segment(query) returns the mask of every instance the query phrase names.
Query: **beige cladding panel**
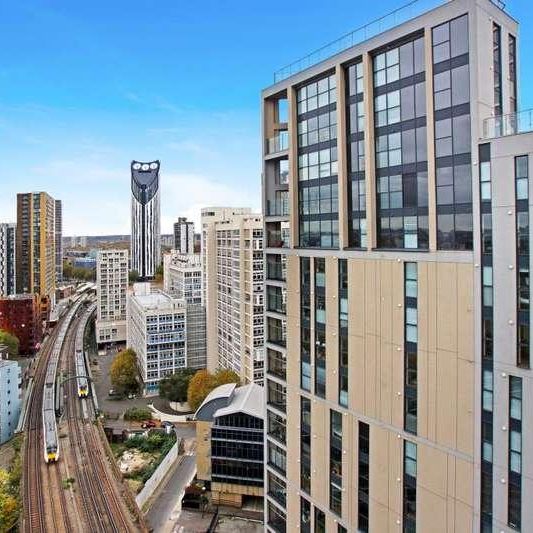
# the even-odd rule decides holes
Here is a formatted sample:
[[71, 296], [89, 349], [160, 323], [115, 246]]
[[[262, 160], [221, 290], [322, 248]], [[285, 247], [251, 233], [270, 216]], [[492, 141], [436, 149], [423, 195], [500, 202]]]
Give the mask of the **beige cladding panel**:
[[287, 478], [293, 487], [300, 487], [300, 470], [299, 453], [301, 440], [300, 435], [300, 397], [295, 388], [289, 388], [287, 391], [287, 403], [293, 407], [287, 410], [286, 429], [287, 449], [292, 451], [294, 455], [289, 457], [287, 463]]
[[366, 261], [357, 259], [348, 259], [348, 295], [349, 317], [348, 331], [350, 336], [356, 336], [363, 337], [365, 332], [365, 320], [366, 316], [365, 309], [365, 265]]
[[312, 400], [311, 407], [311, 495], [317, 501], [324, 502], [328, 502], [328, 493], [327, 472], [329, 472], [329, 416], [325, 404], [321, 401]]

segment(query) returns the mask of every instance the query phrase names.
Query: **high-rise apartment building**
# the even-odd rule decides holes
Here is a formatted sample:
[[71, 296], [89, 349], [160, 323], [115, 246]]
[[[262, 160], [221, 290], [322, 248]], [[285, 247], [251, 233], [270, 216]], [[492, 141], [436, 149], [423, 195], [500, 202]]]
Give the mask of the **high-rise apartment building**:
[[62, 282], [63, 278], [63, 244], [62, 229], [63, 225], [62, 212], [62, 200], [55, 200], [55, 250], [56, 258], [55, 256], [56, 270], [56, 283]]
[[16, 267], [16, 281], [17, 293], [35, 293], [40, 296], [42, 317], [46, 318], [55, 301], [56, 267], [55, 234], [55, 221], [56, 207], [55, 200], [45, 192], [35, 192], [33, 193], [18, 193], [17, 198]]
[[[330, 46], [337, 53], [310, 67], [312, 56], [277, 73], [275, 83], [263, 91], [263, 206], [265, 217], [266, 295], [283, 306], [266, 305], [266, 472], [267, 486], [266, 523], [267, 531], [456, 532], [527, 531], [533, 518], [533, 426], [529, 418], [533, 391], [530, 355], [530, 206], [533, 141], [531, 114], [517, 112], [517, 22], [490, 0], [452, 0], [398, 25], [402, 10]], [[388, 26], [390, 30], [374, 35], [373, 28]]]
[[157, 290], [152, 291], [150, 283], [135, 283], [133, 289], [133, 293], [128, 296], [127, 347], [135, 351], [141, 375], [144, 385], [145, 395], [157, 394], [160, 380], [166, 376], [173, 375], [177, 370], [188, 367], [187, 346], [187, 328], [186, 303], [184, 299], [179, 299]]
[[196, 254], [182, 255], [175, 250], [163, 256], [164, 274], [163, 278], [164, 290], [167, 294], [179, 299], [184, 299], [186, 303], [187, 333], [187, 366], [194, 368], [206, 368], [206, 317], [205, 308], [202, 304], [202, 268], [200, 255]]
[[207, 324], [207, 359], [208, 369], [213, 370], [219, 367], [231, 369], [240, 375], [243, 382], [263, 383], [264, 348], [263, 261], [263, 216], [251, 213], [249, 208], [204, 208], [201, 213], [202, 221], [202, 243], [203, 299], [206, 308]]
[[98, 344], [126, 341], [126, 313], [128, 282], [128, 250], [99, 250], [97, 257], [96, 269], [97, 301], [96, 336]]
[[160, 161], [144, 162], [132, 161], [131, 166], [131, 255], [131, 269], [137, 271], [141, 280], [152, 279], [161, 262], [160, 208], [159, 174], [160, 168]]
[[20, 392], [21, 378], [21, 369], [18, 362], [7, 359], [7, 350], [5, 346], [0, 345], [0, 445], [12, 438], [17, 427], [21, 409], [21, 396]]
[[4, 296], [8, 296], [16, 293], [16, 242], [16, 225], [12, 223], [0, 223], [0, 297]]
[[187, 221], [187, 217], [179, 217], [177, 222], [174, 225], [174, 249], [183, 254], [194, 254], [194, 223], [191, 221]]

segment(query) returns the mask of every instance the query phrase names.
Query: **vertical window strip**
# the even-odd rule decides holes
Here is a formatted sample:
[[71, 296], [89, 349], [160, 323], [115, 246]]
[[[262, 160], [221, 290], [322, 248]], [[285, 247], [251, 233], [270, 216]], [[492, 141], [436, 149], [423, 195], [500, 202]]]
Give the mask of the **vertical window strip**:
[[529, 182], [528, 155], [515, 156], [515, 175], [516, 231], [517, 295], [517, 366], [528, 369], [530, 368], [530, 297], [529, 284], [530, 280], [529, 263], [529, 215], [528, 196]]
[[300, 485], [302, 490], [309, 494], [311, 491], [311, 401], [302, 395], [300, 402], [300, 431], [301, 435], [300, 456]]
[[311, 265], [311, 259], [307, 257], [300, 257], [300, 264], [301, 300], [301, 311], [300, 315], [301, 327], [301, 334], [300, 363], [301, 367], [300, 372], [300, 385], [302, 389], [310, 392], [312, 375], [311, 366]]
[[417, 433], [417, 353], [418, 331], [418, 314], [417, 307], [418, 285], [418, 272], [416, 263], [405, 263], [404, 268], [405, 287], [404, 290], [404, 331], [405, 335], [404, 348], [404, 429], [409, 432], [415, 434]]
[[509, 381], [509, 472], [508, 495], [508, 525], [519, 532], [521, 528], [521, 496], [522, 448], [522, 378], [513, 376], [510, 376]]
[[509, 47], [508, 51], [509, 57], [509, 77], [510, 111], [512, 113], [517, 113], [517, 88], [516, 67], [517, 69], [516, 60], [516, 38], [512, 35], [509, 34], [509, 39], [508, 43]]
[[302, 533], [311, 533], [311, 504], [308, 500], [303, 497], [300, 497], [300, 506], [301, 510], [300, 517], [301, 515], [300, 522], [300, 529]]
[[416, 490], [417, 468], [417, 445], [409, 441], [404, 441], [404, 462], [403, 497], [403, 533], [416, 533]]
[[314, 258], [314, 288], [315, 296], [314, 300], [315, 308], [315, 324], [314, 333], [315, 339], [314, 348], [315, 352], [314, 356], [315, 368], [315, 387], [314, 391], [317, 396], [325, 399], [326, 393], [326, 283], [325, 258]]
[[342, 477], [342, 443], [343, 433], [342, 414], [334, 410], [330, 410], [330, 437], [329, 441], [330, 449], [330, 488], [330, 510], [340, 517], [342, 517], [342, 488], [343, 484]]
[[348, 407], [349, 368], [349, 347], [348, 324], [348, 264], [346, 259], [339, 259], [339, 345], [339, 394], [338, 401], [341, 406]]
[[493, 482], [493, 352], [493, 297], [492, 254], [493, 250], [492, 239], [491, 166], [490, 143], [479, 145], [479, 172], [481, 207], [481, 217], [482, 266], [481, 270], [482, 296], [482, 374], [481, 378], [482, 386], [481, 448], [481, 486], [480, 497], [481, 519], [481, 532], [486, 533], [492, 532]]
[[358, 520], [357, 524], [359, 533], [368, 533], [369, 529], [369, 465], [370, 443], [370, 434], [369, 425], [363, 422], [359, 422], [358, 427], [358, 515]]
[[501, 27], [497, 24], [493, 22], [493, 63], [494, 85], [494, 112], [495, 116], [502, 116], [502, 77], [501, 44]]

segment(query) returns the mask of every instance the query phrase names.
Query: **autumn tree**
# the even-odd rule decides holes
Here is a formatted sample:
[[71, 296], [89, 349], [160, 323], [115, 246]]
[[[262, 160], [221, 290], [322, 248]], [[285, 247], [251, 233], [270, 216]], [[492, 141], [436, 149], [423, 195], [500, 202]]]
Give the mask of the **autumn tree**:
[[15, 336], [4, 330], [0, 330], [0, 345], [4, 345], [7, 346], [9, 355], [11, 357], [17, 356], [19, 352], [19, 339]]
[[195, 373], [196, 372], [192, 369], [185, 368], [177, 370], [175, 374], [166, 377], [161, 380], [159, 386], [159, 393], [162, 398], [165, 398], [172, 402], [183, 402], [187, 401], [187, 396], [189, 383]]
[[118, 353], [115, 357], [111, 365], [110, 373], [111, 383], [114, 389], [115, 389], [120, 393], [136, 393], [139, 389], [139, 374], [136, 362], [137, 358], [136, 353], [131, 349], [125, 349]]
[[197, 372], [190, 381], [187, 395], [188, 403], [192, 410], [196, 411], [203, 401], [211, 391], [222, 384], [233, 383], [240, 384], [240, 379], [238, 374], [231, 370], [225, 369], [219, 369], [213, 374], [211, 374], [205, 369]]

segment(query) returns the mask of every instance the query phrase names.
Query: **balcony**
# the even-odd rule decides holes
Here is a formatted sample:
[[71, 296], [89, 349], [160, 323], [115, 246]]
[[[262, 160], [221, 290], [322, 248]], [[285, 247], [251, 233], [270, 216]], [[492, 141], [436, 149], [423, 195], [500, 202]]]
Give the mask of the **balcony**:
[[266, 213], [267, 216], [289, 216], [289, 206], [288, 195], [282, 198], [274, 200], [267, 200]]
[[483, 125], [483, 139], [490, 139], [513, 135], [530, 132], [533, 131], [533, 109], [530, 109], [514, 113], [492, 117], [485, 119]]
[[267, 229], [267, 247], [276, 248], [290, 248], [289, 235], [288, 228], [281, 230], [275, 230]]
[[289, 142], [289, 136], [287, 131], [281, 131], [276, 135], [267, 139], [266, 147], [266, 151], [267, 155], [275, 154], [281, 152], [288, 150]]

